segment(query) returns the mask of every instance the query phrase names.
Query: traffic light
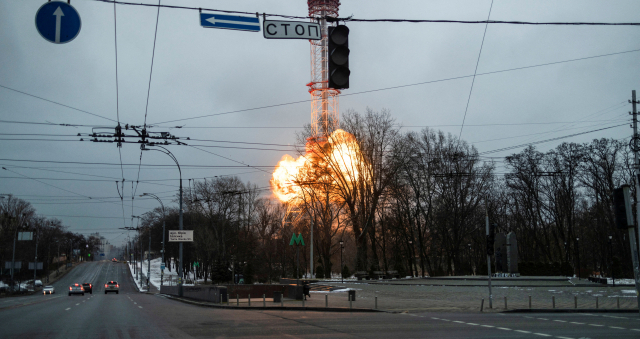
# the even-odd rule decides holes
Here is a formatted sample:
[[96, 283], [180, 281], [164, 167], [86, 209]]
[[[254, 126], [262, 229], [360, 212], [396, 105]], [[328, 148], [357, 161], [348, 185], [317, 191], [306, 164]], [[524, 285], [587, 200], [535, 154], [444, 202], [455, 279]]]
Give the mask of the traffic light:
[[620, 187], [613, 190], [613, 209], [615, 220], [616, 227], [619, 229], [628, 229], [629, 227], [633, 227], [633, 218], [631, 209], [630, 204], [630, 189], [629, 185], [624, 185]]
[[328, 44], [329, 84], [329, 88], [340, 89], [345, 89], [349, 88], [349, 77], [350, 73], [349, 66], [349, 55], [348, 40], [349, 30], [347, 26], [343, 25], [338, 25], [337, 27], [328, 27]]
[[494, 223], [489, 225], [489, 233], [490, 234], [486, 235], [487, 241], [487, 255], [493, 255], [494, 253], [495, 232], [495, 228], [498, 226]]

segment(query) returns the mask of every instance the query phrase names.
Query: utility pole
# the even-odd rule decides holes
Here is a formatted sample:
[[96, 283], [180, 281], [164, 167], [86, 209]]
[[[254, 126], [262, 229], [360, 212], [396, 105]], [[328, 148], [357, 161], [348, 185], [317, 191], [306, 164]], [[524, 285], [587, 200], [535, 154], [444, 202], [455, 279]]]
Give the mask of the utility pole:
[[[488, 276], [489, 301], [489, 308], [493, 309], [492, 308], [492, 299], [491, 278], [491, 256], [488, 252], [487, 254]], [[485, 216], [486, 224], [486, 238], [489, 239], [490, 235], [490, 229], [488, 213], [487, 199], [485, 197], [485, 210], [486, 218]], [[493, 247], [493, 244], [489, 245]]]
[[151, 237], [151, 231], [149, 227], [148, 230], [148, 239], [149, 237], [148, 246], [148, 265], [147, 284], [147, 291], [151, 290], [150, 289], [150, 255]]
[[37, 268], [37, 261], [38, 257], [37, 257], [38, 239], [37, 234], [34, 230], [35, 242], [36, 242], [35, 251], [34, 270], [34, 292], [36, 287], [35, 285]]
[[[640, 209], [638, 205], [640, 204], [640, 161], [638, 153], [639, 149], [638, 140], [639, 139], [637, 127], [637, 106], [636, 91], [632, 89], [632, 99], [631, 101], [632, 105], [633, 127], [633, 136], [632, 140], [634, 156], [635, 171], [636, 179], [635, 177], [636, 200], [636, 211], [637, 217], [640, 217]], [[633, 264], [636, 291], [638, 306], [640, 312], [640, 265], [638, 257], [638, 245], [636, 241], [635, 227], [628, 227], [631, 252]], [[636, 219], [640, 222], [640, 219]]]

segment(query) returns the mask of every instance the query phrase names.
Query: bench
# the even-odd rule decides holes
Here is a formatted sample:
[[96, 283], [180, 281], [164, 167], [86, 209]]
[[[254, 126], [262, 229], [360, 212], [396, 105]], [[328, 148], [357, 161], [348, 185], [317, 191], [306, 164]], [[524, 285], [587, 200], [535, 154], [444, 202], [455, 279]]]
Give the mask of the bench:
[[359, 272], [355, 272], [354, 276], [358, 279], [356, 280], [363, 280], [363, 277], [365, 280], [369, 280], [369, 274], [365, 271], [357, 271]]
[[398, 271], [393, 270], [395, 271], [387, 271], [385, 277], [385, 279], [389, 279], [394, 278], [399, 279], [400, 277]]

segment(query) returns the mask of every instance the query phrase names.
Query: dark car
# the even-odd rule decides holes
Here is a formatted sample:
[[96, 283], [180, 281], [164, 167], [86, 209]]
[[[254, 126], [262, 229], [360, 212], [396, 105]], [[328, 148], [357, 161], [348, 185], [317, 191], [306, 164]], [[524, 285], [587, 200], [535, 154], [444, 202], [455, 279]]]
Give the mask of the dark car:
[[84, 289], [84, 291], [89, 293], [92, 294], [92, 284], [90, 283], [83, 283], [82, 286]]
[[84, 289], [82, 285], [78, 283], [74, 283], [69, 287], [69, 291], [68, 293], [70, 297], [73, 294], [79, 294], [84, 295]]
[[119, 284], [115, 281], [110, 281], [106, 283], [105, 284], [105, 288], [104, 293], [106, 294], [109, 292], [116, 292], [116, 294], [119, 294]]

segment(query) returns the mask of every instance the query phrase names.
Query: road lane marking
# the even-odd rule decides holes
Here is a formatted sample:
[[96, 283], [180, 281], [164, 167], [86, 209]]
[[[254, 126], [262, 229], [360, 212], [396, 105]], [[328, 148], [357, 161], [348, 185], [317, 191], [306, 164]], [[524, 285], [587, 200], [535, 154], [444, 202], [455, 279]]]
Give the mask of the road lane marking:
[[609, 326], [609, 328], [620, 329], [624, 329], [622, 330], [626, 329], [626, 328], [614, 326]]
[[580, 324], [578, 325], [584, 324], [586, 323], [576, 322], [571, 322], [569, 323], [576, 324]]
[[543, 336], [548, 337], [552, 336], [552, 335], [541, 333], [532, 333], [535, 335]]
[[140, 308], [142, 308], [142, 306], [137, 306]]
[[561, 322], [564, 323], [568, 321], [560, 320], [554, 320], [553, 321], [557, 322]]
[[489, 328], [492, 328], [496, 326], [488, 325], [481, 325], [481, 326]]
[[134, 304], [137, 304], [137, 302], [134, 302]]
[[71, 309], [72, 308], [69, 308], [65, 309], [65, 311], [67, 311]]
[[496, 327], [497, 329], [506, 330], [510, 330], [512, 329], [501, 327]]
[[439, 318], [434, 317], [430, 317], [435, 320], [439, 320]]
[[77, 303], [76, 306], [79, 306], [80, 304], [81, 303]]
[[517, 332], [524, 333], [528, 334], [532, 332], [529, 331], [519, 330], [514, 330]]
[[629, 330], [636, 331], [640, 332], [640, 329], [631, 329]]
[[550, 319], [542, 318], [538, 318], [536, 319], [548, 321]]
[[574, 339], [570, 337], [556, 336], [557, 338], [562, 339]]
[[462, 321], [454, 321], [452, 322], [464, 324], [466, 323]]
[[595, 324], [589, 324], [587, 325], [599, 327], [603, 327], [605, 325]]
[[471, 323], [467, 323], [467, 325], [479, 326], [478, 325], [480, 324]]
[[445, 321], [449, 321], [451, 320], [445, 319], [441, 319], [440, 320]]

